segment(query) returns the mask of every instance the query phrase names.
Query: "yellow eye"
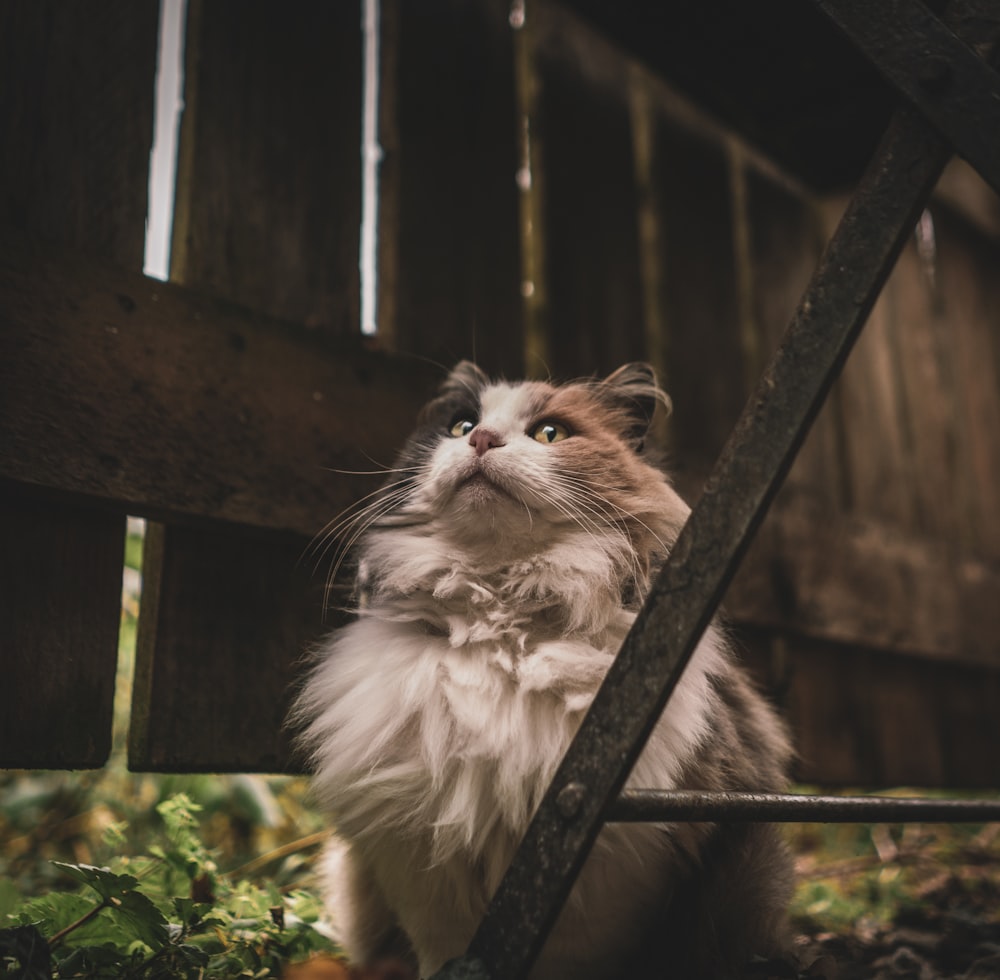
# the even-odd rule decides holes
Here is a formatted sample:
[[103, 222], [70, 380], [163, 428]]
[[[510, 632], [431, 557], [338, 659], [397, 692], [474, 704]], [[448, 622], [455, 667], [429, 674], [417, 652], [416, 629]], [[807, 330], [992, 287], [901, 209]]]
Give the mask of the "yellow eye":
[[565, 426], [555, 422], [542, 422], [529, 434], [537, 441], [544, 444], [549, 444], [563, 440], [569, 437], [569, 433]]
[[451, 425], [449, 432], [452, 437], [461, 437], [469, 434], [475, 426], [474, 422], [468, 419], [460, 419]]

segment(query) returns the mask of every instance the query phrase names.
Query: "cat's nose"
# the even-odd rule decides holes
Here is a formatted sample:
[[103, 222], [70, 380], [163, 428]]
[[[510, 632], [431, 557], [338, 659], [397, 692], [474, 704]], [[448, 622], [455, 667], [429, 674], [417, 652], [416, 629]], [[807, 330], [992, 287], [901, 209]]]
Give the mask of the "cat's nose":
[[501, 447], [505, 444], [500, 435], [493, 430], [481, 426], [475, 428], [470, 435], [469, 439], [469, 443], [475, 448], [477, 456], [483, 456], [489, 449]]

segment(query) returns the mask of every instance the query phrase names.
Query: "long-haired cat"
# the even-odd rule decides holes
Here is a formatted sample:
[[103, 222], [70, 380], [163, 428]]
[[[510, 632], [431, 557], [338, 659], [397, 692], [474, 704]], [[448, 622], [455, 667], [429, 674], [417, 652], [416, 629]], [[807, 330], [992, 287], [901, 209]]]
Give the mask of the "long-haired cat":
[[[360, 965], [388, 954], [410, 956], [424, 978], [464, 951], [538, 803], [689, 512], [660, 469], [646, 460], [643, 443], [657, 402], [666, 402], [650, 367], [630, 363], [607, 378], [566, 384], [491, 382], [476, 366], [463, 361], [424, 409], [387, 485], [349, 526], [357, 540], [360, 601], [357, 618], [326, 642], [297, 702], [295, 718], [313, 766], [315, 793], [332, 818], [337, 834], [324, 859], [329, 911], [347, 952]], [[782, 944], [790, 873], [788, 856], [772, 828], [760, 825], [614, 824], [605, 826], [531, 975], [538, 978], [715, 977], [734, 975], [751, 954], [774, 954]], [[709, 627], [629, 779], [629, 787], [778, 791], [791, 754], [784, 728], [735, 663], [721, 631]]]

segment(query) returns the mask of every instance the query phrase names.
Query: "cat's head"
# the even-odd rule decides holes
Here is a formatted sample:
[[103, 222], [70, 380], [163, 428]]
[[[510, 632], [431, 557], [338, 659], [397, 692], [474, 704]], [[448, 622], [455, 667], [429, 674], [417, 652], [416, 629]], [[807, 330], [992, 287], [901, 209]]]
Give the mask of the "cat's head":
[[[560, 385], [531, 381], [512, 383], [491, 380], [471, 362], [460, 362], [443, 383], [436, 398], [425, 407], [398, 465], [412, 475], [409, 489], [395, 515], [433, 520], [437, 527], [463, 541], [494, 542], [499, 546], [539, 543], [570, 530], [591, 535], [613, 533], [642, 537], [653, 515], [665, 510], [666, 477], [644, 459], [644, 443], [657, 406], [669, 408], [669, 401], [648, 364], [627, 364], [604, 379], [588, 379]], [[684, 519], [683, 504], [680, 513], [668, 515], [671, 527]]]

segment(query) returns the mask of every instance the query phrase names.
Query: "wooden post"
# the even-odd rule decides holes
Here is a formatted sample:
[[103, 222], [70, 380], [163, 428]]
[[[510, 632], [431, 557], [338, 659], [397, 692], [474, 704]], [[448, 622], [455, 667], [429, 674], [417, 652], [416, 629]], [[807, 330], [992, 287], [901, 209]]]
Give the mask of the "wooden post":
[[[149, 150], [151, 146], [158, 3], [154, 0], [114, 0], [96, 5], [67, 4], [52, 0], [5, 0], [0, 11], [0, 222], [45, 241], [71, 244], [137, 270], [142, 268]], [[0, 491], [0, 654], [9, 695], [0, 716], [0, 767], [98, 768], [110, 752], [125, 528], [125, 514], [47, 498], [25, 485], [6, 485]], [[5, 402], [0, 413], [0, 453], [6, 452], [5, 414], [18, 408]]]
[[[269, 1], [192, 3], [188, 16], [184, 116], [180, 137], [178, 187], [171, 278], [321, 331], [354, 333], [358, 328], [358, 259], [360, 216], [361, 33], [359, 4], [310, 4], [279, 8]], [[322, 628], [322, 578], [310, 580], [310, 562], [299, 563], [309, 539], [275, 533], [251, 533], [240, 527], [213, 529], [152, 526], [145, 561], [129, 764], [133, 769], [275, 771], [293, 766], [283, 722], [295, 676], [310, 643]], [[204, 425], [232, 424], [223, 403], [217, 419], [205, 418]], [[315, 514], [317, 532], [334, 513]]]

